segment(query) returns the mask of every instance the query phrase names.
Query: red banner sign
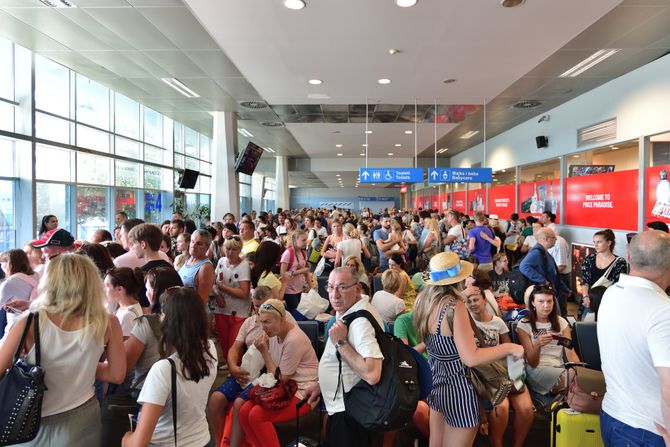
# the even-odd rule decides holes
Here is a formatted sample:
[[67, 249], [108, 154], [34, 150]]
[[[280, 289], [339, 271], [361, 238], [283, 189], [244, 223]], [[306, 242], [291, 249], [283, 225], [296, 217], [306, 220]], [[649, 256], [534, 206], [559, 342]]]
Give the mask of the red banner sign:
[[488, 213], [498, 215], [500, 219], [508, 219], [512, 213], [516, 212], [515, 195], [515, 185], [506, 185], [497, 187], [489, 188], [488, 195]]
[[471, 215], [478, 211], [485, 212], [486, 196], [486, 190], [482, 188], [468, 191], [468, 211], [470, 215]]
[[523, 218], [530, 216], [540, 216], [545, 210], [550, 211], [557, 216], [555, 221], [560, 222], [560, 211], [559, 207], [560, 201], [560, 181], [557, 179], [548, 181], [519, 184], [519, 215]]
[[458, 211], [465, 214], [467, 212], [466, 199], [466, 191], [460, 192], [454, 192], [452, 196], [453, 198], [453, 202], [452, 206], [454, 210]]
[[646, 198], [647, 202], [646, 210], [645, 223], [656, 221], [662, 221], [666, 223], [670, 223], [670, 183], [668, 180], [668, 173], [670, 173], [670, 165], [663, 165], [661, 166], [650, 167], [646, 169], [647, 196]]
[[638, 187], [638, 169], [585, 176], [565, 178], [566, 198], [566, 224], [570, 225], [635, 231], [637, 227]]

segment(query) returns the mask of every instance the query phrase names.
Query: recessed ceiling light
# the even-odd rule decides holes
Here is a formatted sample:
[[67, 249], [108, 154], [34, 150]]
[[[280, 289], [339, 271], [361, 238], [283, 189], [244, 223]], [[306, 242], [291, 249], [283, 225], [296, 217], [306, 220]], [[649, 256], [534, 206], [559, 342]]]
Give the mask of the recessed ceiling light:
[[368, 147], [368, 144], [362, 144], [362, 147]]
[[336, 174], [336, 177], [341, 177], [341, 174]]
[[365, 133], [367, 134], [371, 134], [374, 132], [370, 130], [366, 130]]
[[179, 80], [175, 78], [161, 78], [161, 80], [172, 88], [188, 98], [197, 98], [201, 96], [189, 88]]
[[402, 145], [398, 143], [397, 143], [393, 146], [397, 147], [401, 147]]
[[370, 185], [375, 186], [375, 183], [373, 183]]
[[507, 171], [504, 169], [502, 169], [501, 172], [504, 173]]
[[611, 148], [612, 150], [616, 150], [620, 148], [619, 147], [613, 146]]
[[391, 152], [386, 154], [389, 156], [393, 156], [395, 154]]
[[620, 51], [620, 49], [602, 49], [597, 51], [568, 70], [559, 76], [563, 78], [568, 77], [575, 77], [579, 75], [613, 55]]
[[414, 132], [411, 130], [407, 130], [403, 132], [406, 134], [411, 134]]
[[386, 78], [382, 78], [377, 81], [377, 82], [382, 85], [386, 85], [391, 83], [391, 80]]
[[579, 158], [579, 155], [573, 155], [573, 158]]
[[526, 1], [524, 0], [501, 0], [501, 6], [506, 7], [515, 7], [520, 5], [524, 3]]
[[303, 9], [306, 5], [304, 1], [302, 0], [284, 0], [283, 3], [285, 7], [294, 10], [298, 10]]
[[417, 0], [395, 0], [395, 2], [397, 6], [405, 8], [414, 6], [417, 2]]
[[343, 145], [341, 144], [336, 144], [335, 146], [339, 148], [343, 147]]
[[308, 82], [309, 84], [314, 85], [320, 85], [324, 82], [322, 80], [318, 79], [310, 79]]
[[479, 133], [479, 131], [470, 131], [459, 137], [462, 139], [469, 139], [475, 135]]
[[393, 48], [389, 49], [388, 51], [390, 55], [394, 55], [400, 52], [400, 50]]
[[365, 153], [361, 153], [358, 155], [362, 156], [365, 156]]
[[436, 152], [439, 154], [441, 154], [447, 151], [449, 149], [447, 148], [442, 148]]
[[252, 134], [245, 129], [243, 128], [238, 128], [237, 131], [242, 135], [248, 138], [252, 138], [253, 136], [253, 134]]
[[337, 156], [343, 156], [343, 153], [337, 153]]

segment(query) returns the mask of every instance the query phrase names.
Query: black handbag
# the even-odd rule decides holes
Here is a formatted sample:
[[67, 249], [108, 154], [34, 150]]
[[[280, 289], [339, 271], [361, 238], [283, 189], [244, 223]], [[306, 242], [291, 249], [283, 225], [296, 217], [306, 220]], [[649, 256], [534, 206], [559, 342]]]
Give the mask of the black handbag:
[[[10, 445], [32, 441], [37, 435], [40, 427], [42, 402], [46, 387], [44, 381], [44, 371], [40, 363], [40, 346], [39, 319], [36, 314], [30, 313], [27, 318], [26, 325], [14, 356], [13, 363], [0, 381], [0, 445]], [[34, 322], [35, 356], [35, 365], [31, 365], [19, 357], [32, 321]]]

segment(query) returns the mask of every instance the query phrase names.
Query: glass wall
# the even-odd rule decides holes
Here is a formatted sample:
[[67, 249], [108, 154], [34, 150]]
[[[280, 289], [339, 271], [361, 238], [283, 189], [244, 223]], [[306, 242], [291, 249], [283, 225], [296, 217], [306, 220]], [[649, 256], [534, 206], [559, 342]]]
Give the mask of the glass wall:
[[[209, 213], [211, 180], [210, 138], [84, 76], [39, 55], [34, 55], [34, 66], [25, 58], [15, 59], [15, 51], [28, 51], [0, 37], [0, 131], [10, 132], [0, 138], [0, 250], [15, 247], [16, 231], [15, 215], [26, 215], [15, 208], [31, 205], [16, 202], [18, 184], [33, 181], [32, 177], [19, 178], [15, 138], [22, 140], [28, 150], [32, 145], [35, 155], [35, 233], [43, 215], [56, 214], [61, 225], [80, 239], [88, 239], [96, 229], [113, 230], [114, 216], [118, 211], [153, 222], [159, 222], [171, 216], [173, 208], [183, 205], [186, 216], [197, 220]], [[15, 110], [17, 106], [14, 77], [34, 70], [35, 79], [33, 120], [35, 135], [15, 135]], [[174, 201], [175, 179], [182, 168], [195, 169], [201, 173], [194, 189], [185, 191], [183, 203]], [[24, 60], [27, 67], [16, 67], [14, 60]]]
[[251, 177], [252, 176], [240, 173], [239, 176], [240, 198], [240, 214], [246, 213], [251, 215], [252, 207]]

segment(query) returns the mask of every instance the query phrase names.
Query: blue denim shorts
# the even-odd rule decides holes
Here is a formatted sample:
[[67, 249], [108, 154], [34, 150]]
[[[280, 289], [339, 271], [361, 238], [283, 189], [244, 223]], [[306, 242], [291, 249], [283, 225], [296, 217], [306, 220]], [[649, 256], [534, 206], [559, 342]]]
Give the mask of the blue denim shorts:
[[666, 447], [662, 437], [654, 433], [647, 430], [630, 426], [614, 418], [601, 410], [600, 416], [601, 432], [605, 447]]

